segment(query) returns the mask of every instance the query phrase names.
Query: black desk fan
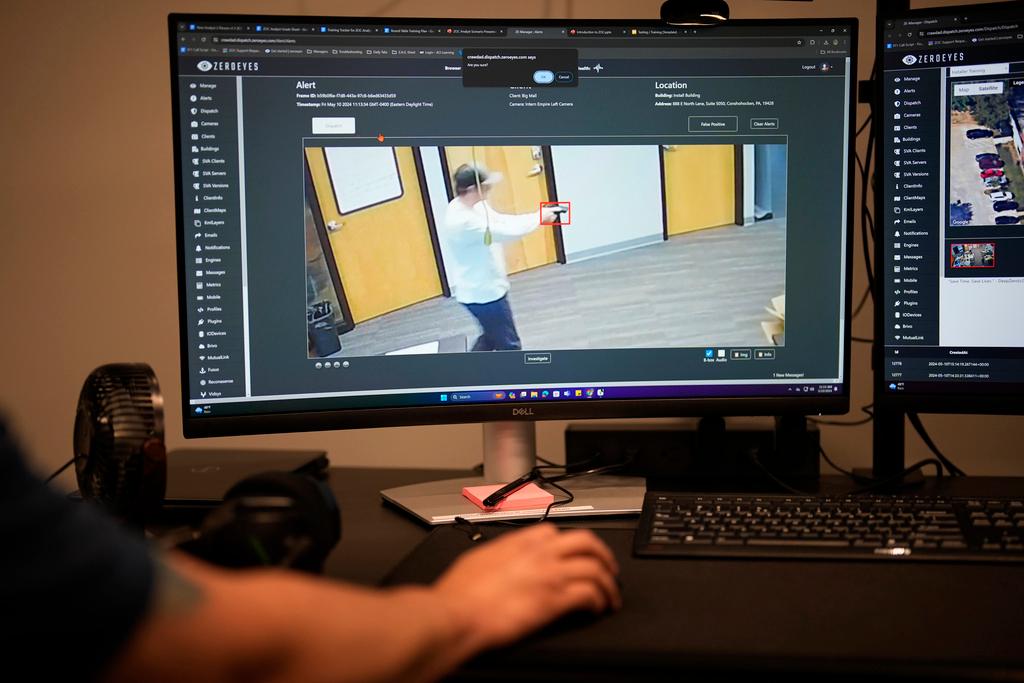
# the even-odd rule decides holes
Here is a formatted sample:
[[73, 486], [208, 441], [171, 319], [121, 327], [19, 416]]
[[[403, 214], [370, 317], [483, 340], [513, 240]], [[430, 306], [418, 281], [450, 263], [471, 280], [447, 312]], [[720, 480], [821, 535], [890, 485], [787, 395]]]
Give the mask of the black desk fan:
[[[88, 375], [80, 394], [74, 429], [74, 463], [81, 495], [132, 526], [143, 527], [154, 519], [161, 507], [166, 489], [167, 456], [164, 440], [163, 400], [153, 368], [140, 362], [103, 365]], [[339, 506], [326, 482], [312, 475], [276, 471], [257, 474], [238, 482], [226, 493], [223, 504], [208, 514], [198, 529], [183, 527], [164, 534], [160, 544], [164, 549], [175, 547], [222, 566], [277, 566], [319, 572], [327, 555], [340, 539], [341, 525]]]
[[139, 363], [121, 363], [101, 366], [88, 375], [80, 394], [74, 428], [74, 461], [78, 485], [83, 498], [95, 500], [117, 517], [130, 521], [142, 520], [159, 509], [166, 489], [166, 451], [164, 443], [163, 401], [156, 375], [148, 365]]

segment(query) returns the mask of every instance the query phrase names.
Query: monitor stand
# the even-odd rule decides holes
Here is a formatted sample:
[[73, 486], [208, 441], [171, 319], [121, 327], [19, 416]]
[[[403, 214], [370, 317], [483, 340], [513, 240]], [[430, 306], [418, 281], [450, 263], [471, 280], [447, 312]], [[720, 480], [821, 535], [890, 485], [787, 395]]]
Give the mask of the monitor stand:
[[[386, 489], [380, 492], [385, 500], [428, 524], [435, 525], [453, 523], [457, 517], [476, 522], [539, 518], [544, 514], [544, 508], [535, 509], [486, 512], [462, 496], [463, 487], [487, 484], [503, 484], [513, 480], [530, 470], [536, 464], [536, 427], [533, 421], [483, 423], [484, 476], [430, 482]], [[560, 484], [573, 493], [575, 500], [569, 505], [552, 507], [549, 518], [638, 514], [642, 507], [646, 486], [644, 478], [607, 475], [596, 475], [567, 481]], [[564, 496], [554, 490], [555, 501]]]

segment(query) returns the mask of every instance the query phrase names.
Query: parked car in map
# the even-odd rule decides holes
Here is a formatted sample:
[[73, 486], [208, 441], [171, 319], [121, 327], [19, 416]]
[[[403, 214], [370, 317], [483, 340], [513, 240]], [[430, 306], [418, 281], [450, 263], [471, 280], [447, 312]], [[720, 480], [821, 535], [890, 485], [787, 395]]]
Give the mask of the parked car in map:
[[995, 224], [1000, 225], [1007, 225], [1018, 224], [1021, 219], [1017, 216], [1013, 215], [1005, 215], [1001, 216], [996, 216], [995, 220]]
[[996, 191], [989, 195], [990, 199], [995, 202], [1012, 200], [1014, 196], [1012, 192], [1004, 191]]
[[1012, 201], [998, 201], [993, 204], [993, 209], [998, 212], [1007, 211], [1016, 211], [1019, 207], [1018, 202]]
[[1004, 175], [1003, 169], [994, 168], [982, 170], [979, 174], [981, 178], [1000, 177]]
[[967, 130], [965, 134], [968, 139], [976, 139], [989, 137], [993, 137], [994, 135], [993, 131], [987, 129], [977, 128]]
[[1008, 183], [1008, 179], [1005, 177], [991, 177], [984, 180], [987, 187], [992, 188], [998, 188], [1004, 186]]
[[977, 162], [980, 169], [984, 169], [993, 168], [1000, 168], [1004, 166], [1005, 162], [1001, 159], [983, 159]]
[[998, 154], [994, 153], [981, 153], [976, 155], [976, 161], [980, 161], [984, 159], [996, 159], [1000, 158]]

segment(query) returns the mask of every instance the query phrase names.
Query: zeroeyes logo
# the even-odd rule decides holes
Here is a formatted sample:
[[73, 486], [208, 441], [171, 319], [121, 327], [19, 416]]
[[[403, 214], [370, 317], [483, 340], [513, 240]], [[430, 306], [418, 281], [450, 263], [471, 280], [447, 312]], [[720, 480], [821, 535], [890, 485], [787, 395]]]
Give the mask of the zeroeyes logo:
[[247, 72], [258, 72], [260, 69], [260, 63], [255, 61], [251, 62], [237, 61], [216, 61], [202, 60], [195, 65], [200, 72], [218, 71]]
[[965, 61], [965, 52], [951, 52], [949, 53], [928, 53], [919, 55], [907, 54], [901, 60], [905, 65], [910, 66], [917, 64], [921, 65], [932, 64], [941, 64]]

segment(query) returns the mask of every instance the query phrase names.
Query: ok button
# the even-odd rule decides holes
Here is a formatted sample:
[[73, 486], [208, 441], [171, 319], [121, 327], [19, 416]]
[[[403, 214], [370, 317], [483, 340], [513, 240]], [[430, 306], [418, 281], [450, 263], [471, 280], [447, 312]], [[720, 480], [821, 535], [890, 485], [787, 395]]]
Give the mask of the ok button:
[[554, 83], [555, 78], [555, 74], [549, 70], [538, 70], [533, 73], [533, 81], [538, 84], [543, 85]]

